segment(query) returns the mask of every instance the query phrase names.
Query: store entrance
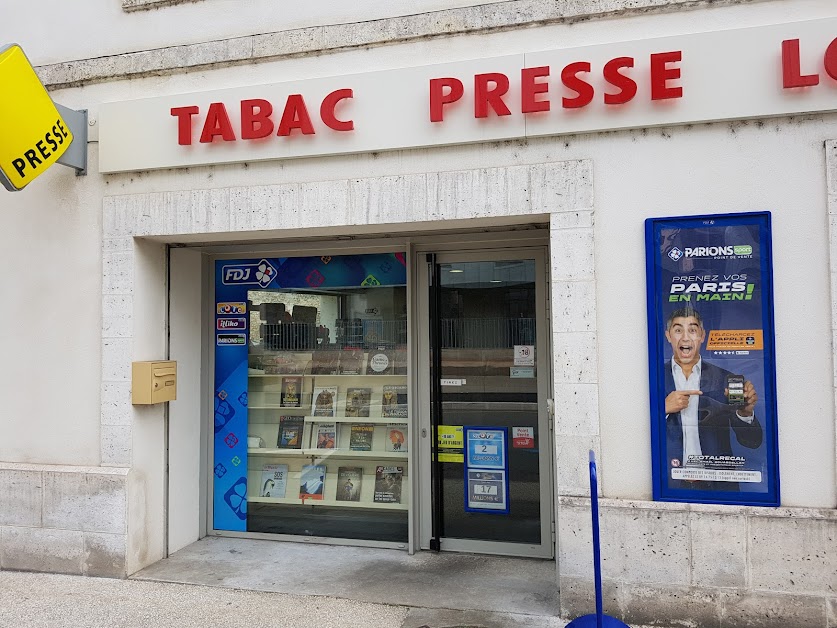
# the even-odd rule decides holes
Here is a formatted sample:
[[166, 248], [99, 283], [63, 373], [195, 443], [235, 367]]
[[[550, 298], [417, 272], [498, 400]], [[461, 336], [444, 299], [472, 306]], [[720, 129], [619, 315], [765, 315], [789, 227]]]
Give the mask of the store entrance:
[[419, 332], [420, 361], [419, 376], [419, 454], [422, 465], [421, 534], [420, 545], [427, 549], [552, 558], [554, 551], [552, 529], [552, 449], [547, 407], [549, 342], [546, 321], [546, 272], [543, 249], [470, 253], [428, 253], [417, 256], [418, 310], [423, 316]]

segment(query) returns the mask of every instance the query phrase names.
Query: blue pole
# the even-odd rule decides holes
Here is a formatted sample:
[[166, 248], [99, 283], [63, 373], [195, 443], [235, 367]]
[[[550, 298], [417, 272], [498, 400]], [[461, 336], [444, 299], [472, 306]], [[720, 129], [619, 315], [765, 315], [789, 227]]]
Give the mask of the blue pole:
[[590, 460], [589, 464], [590, 470], [591, 496], [592, 528], [593, 537], [594, 571], [597, 628], [602, 628], [603, 624], [603, 610], [602, 587], [600, 555], [599, 520], [597, 488], [597, 475], [594, 451], [589, 452]]

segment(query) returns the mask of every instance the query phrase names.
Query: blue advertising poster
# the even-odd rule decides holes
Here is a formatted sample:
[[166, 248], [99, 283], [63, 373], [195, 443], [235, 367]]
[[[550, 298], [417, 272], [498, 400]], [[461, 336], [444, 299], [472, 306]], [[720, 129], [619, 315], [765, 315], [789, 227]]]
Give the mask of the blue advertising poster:
[[779, 490], [770, 213], [765, 212], [646, 220], [651, 425], [654, 499], [665, 501], [779, 506]]
[[466, 456], [464, 469], [465, 475], [465, 511], [499, 514], [509, 514], [508, 458], [507, 428], [471, 427], [464, 427]]
[[247, 517], [247, 486], [248, 376], [249, 328], [248, 291], [297, 288], [307, 290], [406, 285], [406, 257], [403, 252], [356, 255], [217, 260], [215, 272], [215, 349], [213, 526], [215, 530], [246, 531]]

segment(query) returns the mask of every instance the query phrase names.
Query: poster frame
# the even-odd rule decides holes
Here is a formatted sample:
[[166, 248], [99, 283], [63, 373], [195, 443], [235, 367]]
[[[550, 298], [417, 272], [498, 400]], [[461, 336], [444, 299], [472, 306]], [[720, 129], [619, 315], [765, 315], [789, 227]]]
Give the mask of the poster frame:
[[[670, 502], [777, 507], [781, 504], [778, 440], [778, 425], [775, 344], [773, 273], [771, 212], [767, 211], [650, 218], [645, 220], [647, 320], [648, 327], [649, 383], [653, 500]], [[662, 254], [660, 246], [656, 245], [656, 234], [663, 225], [687, 229], [715, 225], [720, 222], [727, 226], [747, 226], [758, 225], [760, 234], [759, 247], [759, 259], [761, 294], [761, 317], [764, 340], [763, 359], [765, 391], [759, 391], [759, 396], [763, 398], [766, 410], [773, 417], [764, 427], [765, 464], [767, 475], [767, 492], [759, 493], [690, 489], [676, 489], [668, 487], [668, 465], [666, 453], [665, 430], [659, 418], [662, 412], [660, 391], [664, 391], [664, 322], [661, 293], [663, 286], [658, 285]]]

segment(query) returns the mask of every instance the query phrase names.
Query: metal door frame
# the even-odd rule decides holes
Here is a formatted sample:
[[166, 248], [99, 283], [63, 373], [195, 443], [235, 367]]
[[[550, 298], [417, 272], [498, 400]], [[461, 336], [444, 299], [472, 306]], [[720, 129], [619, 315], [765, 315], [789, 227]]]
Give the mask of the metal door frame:
[[417, 510], [418, 519], [416, 546], [425, 549], [431, 549], [433, 508], [432, 489], [432, 460], [430, 380], [430, 267], [427, 260], [434, 255], [436, 264], [444, 263], [530, 259], [535, 259], [536, 334], [538, 383], [539, 464], [541, 511], [541, 543], [537, 545], [507, 542], [446, 538], [439, 539], [439, 550], [527, 557], [553, 558], [555, 550], [553, 424], [548, 408], [551, 386], [551, 345], [548, 300], [547, 246], [520, 246], [512, 248], [491, 248], [487, 242], [487, 247], [475, 250], [451, 252], [443, 250], [448, 247], [417, 246], [414, 251], [414, 295], [416, 330], [414, 345], [417, 360], [416, 397], [417, 404], [418, 452], [415, 462], [419, 483]]

